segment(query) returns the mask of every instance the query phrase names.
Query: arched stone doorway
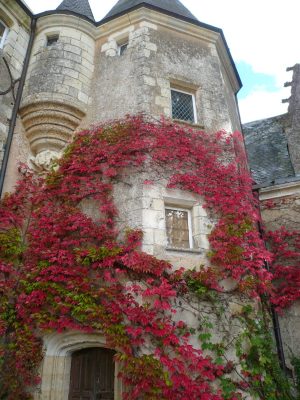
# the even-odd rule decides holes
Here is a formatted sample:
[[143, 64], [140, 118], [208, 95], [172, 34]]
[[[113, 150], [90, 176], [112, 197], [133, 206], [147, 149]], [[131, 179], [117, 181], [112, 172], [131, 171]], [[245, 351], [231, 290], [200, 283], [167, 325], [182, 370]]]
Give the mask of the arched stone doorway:
[[115, 353], [113, 350], [102, 348], [88, 348], [77, 351], [72, 354], [71, 365], [70, 379], [69, 400], [114, 400], [114, 362], [113, 358]]
[[[70, 331], [65, 333], [54, 333], [47, 336], [44, 339], [45, 354], [43, 363], [41, 367], [41, 382], [40, 386], [34, 395], [34, 400], [69, 400], [71, 374], [72, 358], [73, 354], [82, 350], [95, 349], [109, 350], [107, 348], [105, 339], [100, 334], [87, 334], [74, 331]], [[115, 363], [114, 370], [114, 400], [119, 400], [122, 398], [121, 391], [121, 382], [117, 379], [118, 373], [118, 363]]]

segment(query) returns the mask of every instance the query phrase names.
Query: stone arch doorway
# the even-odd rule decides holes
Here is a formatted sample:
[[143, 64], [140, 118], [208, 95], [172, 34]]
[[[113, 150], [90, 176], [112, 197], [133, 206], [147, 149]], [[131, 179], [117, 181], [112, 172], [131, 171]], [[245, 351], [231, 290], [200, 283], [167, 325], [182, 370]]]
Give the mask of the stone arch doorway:
[[114, 372], [115, 368], [113, 359], [115, 352], [112, 350], [104, 348], [86, 348], [73, 353], [71, 357], [70, 385], [69, 392], [69, 400], [114, 400]]
[[[73, 331], [62, 333], [54, 333], [44, 337], [44, 342], [45, 354], [40, 373], [41, 379], [41, 383], [34, 393], [34, 400], [69, 400], [72, 360], [73, 354], [81, 350], [96, 349], [108, 350], [104, 337], [98, 334], [89, 334]], [[113, 400], [121, 400], [122, 396], [122, 387], [121, 382], [118, 378], [119, 366], [116, 362], [114, 368], [114, 395]], [[83, 397], [80, 397], [75, 400], [87, 400]]]

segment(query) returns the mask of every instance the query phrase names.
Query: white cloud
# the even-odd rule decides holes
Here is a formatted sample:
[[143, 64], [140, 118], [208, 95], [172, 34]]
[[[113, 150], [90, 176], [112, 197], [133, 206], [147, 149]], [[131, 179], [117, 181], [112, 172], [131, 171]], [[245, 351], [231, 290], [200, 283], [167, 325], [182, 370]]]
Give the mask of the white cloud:
[[47, 0], [47, 2], [38, 0], [23, 0], [23, 2], [25, 2], [34, 13], [38, 13], [49, 10], [55, 9], [61, 2], [60, 0]]
[[287, 104], [282, 104], [281, 100], [285, 98], [286, 94], [285, 90], [281, 90], [277, 92], [270, 92], [263, 89], [257, 89], [251, 93], [243, 99], [239, 100], [239, 106], [241, 117], [242, 123], [244, 123], [266, 118], [286, 113], [287, 111]]
[[276, 76], [285, 74], [286, 67], [294, 65], [299, 60], [295, 60], [297, 56], [296, 39], [298, 36], [299, 17], [296, 11], [299, 6], [298, 0], [285, 0], [284, 2], [269, 0], [253, 0], [249, 2], [237, 0], [212, 0], [204, 6], [200, 2], [193, 0], [183, 0], [183, 3], [191, 9], [201, 21], [217, 26], [223, 29], [225, 35], [233, 56], [236, 61], [244, 61], [252, 65], [254, 71]]

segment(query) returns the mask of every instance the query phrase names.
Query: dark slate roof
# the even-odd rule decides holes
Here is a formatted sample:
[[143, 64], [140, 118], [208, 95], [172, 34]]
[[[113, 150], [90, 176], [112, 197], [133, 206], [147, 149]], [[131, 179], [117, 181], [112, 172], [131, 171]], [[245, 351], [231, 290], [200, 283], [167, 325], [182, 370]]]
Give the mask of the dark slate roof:
[[290, 177], [294, 177], [295, 175], [288, 149], [288, 142], [284, 131], [286, 124], [287, 113], [283, 115], [262, 120], [251, 122], [243, 125], [243, 130], [247, 154], [252, 176], [256, 183], [260, 185], [267, 184], [271, 184], [288, 181]]
[[70, 11], [80, 15], [88, 18], [93, 21], [95, 21], [89, 2], [89, 0], [63, 0], [61, 4], [58, 6], [56, 10]]
[[116, 4], [107, 15], [106, 15], [104, 19], [110, 19], [114, 17], [124, 13], [135, 7], [140, 6], [146, 6], [144, 7], [150, 6], [175, 14], [179, 16], [191, 19], [197, 21], [197, 18], [178, 0], [149, 0], [145, 1], [141, 0], [119, 0]]

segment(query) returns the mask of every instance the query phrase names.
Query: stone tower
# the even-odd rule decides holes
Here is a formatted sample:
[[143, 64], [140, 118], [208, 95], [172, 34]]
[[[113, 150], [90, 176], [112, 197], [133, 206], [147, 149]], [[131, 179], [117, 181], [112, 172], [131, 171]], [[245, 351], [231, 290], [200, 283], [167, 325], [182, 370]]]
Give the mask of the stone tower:
[[32, 20], [32, 12], [21, 2], [17, 3], [13, 0], [0, 1], [0, 169], [0, 187], [2, 191], [7, 168], [6, 168], [9, 156], [10, 149], [22, 93], [25, 77], [25, 67], [28, 63], [27, 51], [29, 44], [31, 35], [30, 35]]
[[38, 23], [24, 90], [20, 113], [32, 154], [32, 161], [35, 166], [40, 168], [57, 156], [71, 138], [74, 131], [80, 124], [87, 111], [94, 66], [93, 66], [95, 46], [95, 41], [91, 38], [89, 30], [94, 20], [87, 0], [78, 2], [68, 1], [63, 1], [58, 8], [58, 12], [69, 12], [73, 14], [59, 14], [53, 13], [42, 18]]
[[[33, 167], [40, 171], [47, 168], [52, 159], [58, 157], [75, 130], [97, 122], [118, 118], [128, 114], [144, 113], [156, 118], [163, 116], [181, 120], [187, 118], [172, 112], [172, 97], [178, 101], [186, 100], [194, 110], [190, 122], [209, 131], [221, 129], [232, 131], [240, 127], [235, 95], [241, 86], [240, 81], [223, 34], [221, 30], [198, 21], [179, 1], [119, 1], [101, 22], [95, 22], [88, 0], [81, 1], [64, 0], [55, 11], [45, 12], [36, 16], [27, 11], [35, 26], [30, 47], [22, 98], [18, 110], [21, 120], [17, 119], [13, 137], [19, 144], [12, 146], [12, 152], [8, 149], [10, 160], [7, 167], [5, 190], [9, 190], [15, 181], [15, 166], [19, 161], [30, 162]], [[12, 35], [9, 30], [4, 52], [8, 52], [8, 45]], [[22, 11], [27, 9], [21, 1], [16, 1]]]
[[[58, 157], [76, 130], [82, 129], [98, 122], [104, 122], [131, 114], [143, 113], [154, 119], [165, 117], [190, 126], [204, 129], [209, 132], [224, 129], [230, 132], [240, 129], [240, 125], [236, 94], [241, 87], [241, 83], [221, 29], [199, 22], [178, 0], [152, 0], [148, 1], [120, 0], [100, 23], [95, 21], [88, 0], [64, 0], [56, 10], [33, 15], [20, 0], [12, 0], [7, 3], [0, 0], [0, 16], [18, 11], [23, 17], [26, 54], [19, 58], [19, 69], [24, 79], [20, 81], [19, 97], [12, 107], [12, 115], [16, 115], [8, 124], [9, 139], [5, 151], [6, 156], [3, 165], [4, 191], [11, 191], [17, 178], [17, 163], [22, 162], [30, 163], [37, 172], [42, 172], [50, 166], [52, 160]], [[115, 201], [122, 219], [131, 227], [140, 227], [144, 232], [143, 250], [158, 257], [169, 260], [174, 264], [194, 265], [203, 261], [205, 251], [208, 247], [207, 235], [210, 223], [198, 197], [178, 190], [169, 191], [162, 187], [146, 188], [134, 176], [130, 185], [115, 187]], [[74, 332], [63, 334], [54, 333], [44, 338], [45, 356], [41, 372], [41, 385], [36, 394], [36, 400], [67, 400], [69, 391], [71, 357], [73, 353], [84, 348], [106, 346], [102, 336]], [[192, 219], [193, 237], [197, 247], [184, 252], [167, 249], [164, 219], [166, 204], [187, 209]], [[9, 54], [11, 41], [16, 48], [19, 35], [13, 35], [10, 27], [3, 46], [4, 54]], [[115, 379], [115, 400], [122, 398], [120, 383]], [[5, 16], [5, 26], [12, 27], [8, 21]]]

